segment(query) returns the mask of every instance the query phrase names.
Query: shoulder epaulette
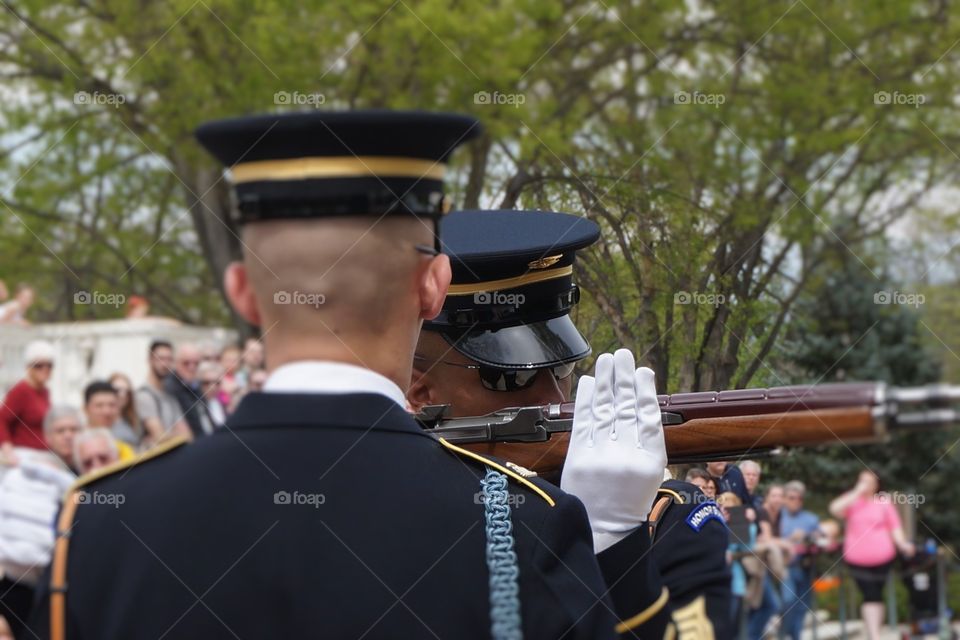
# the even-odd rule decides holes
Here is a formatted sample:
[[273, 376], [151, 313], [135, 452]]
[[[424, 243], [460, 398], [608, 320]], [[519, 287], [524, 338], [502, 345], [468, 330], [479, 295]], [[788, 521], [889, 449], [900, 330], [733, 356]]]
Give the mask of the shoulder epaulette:
[[658, 526], [668, 508], [674, 504], [684, 504], [686, 501], [685, 496], [680, 492], [668, 486], [661, 485], [658, 490], [654, 503], [648, 518], [650, 536], [651, 540], [655, 540]]
[[[439, 443], [446, 449], [456, 455], [474, 460], [498, 471], [537, 494], [552, 507], [555, 506], [555, 501], [548, 493], [529, 479], [534, 473], [512, 463], [505, 464], [452, 444], [442, 438], [438, 438]], [[523, 477], [527, 474], [531, 474], [527, 477]]]
[[67, 557], [70, 533], [73, 528], [74, 516], [83, 496], [78, 493], [81, 488], [95, 481], [169, 452], [188, 442], [187, 437], [177, 436], [166, 441], [131, 459], [120, 461], [84, 475], [77, 479], [68, 492], [58, 519], [56, 537], [51, 565], [50, 584], [50, 640], [64, 640], [66, 635], [66, 625]]
[[77, 479], [68, 491], [68, 495], [89, 484], [103, 478], [114, 474], [120, 471], [137, 465], [165, 454], [190, 441], [184, 436], [176, 436], [165, 441], [130, 459], [118, 461], [81, 476]]

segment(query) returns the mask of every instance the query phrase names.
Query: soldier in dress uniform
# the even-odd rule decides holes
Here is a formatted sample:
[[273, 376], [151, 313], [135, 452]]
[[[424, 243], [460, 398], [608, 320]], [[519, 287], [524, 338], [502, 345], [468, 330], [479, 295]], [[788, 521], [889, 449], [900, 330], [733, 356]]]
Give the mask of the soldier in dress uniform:
[[[578, 250], [591, 246], [599, 237], [599, 227], [587, 219], [552, 211], [456, 211], [444, 220], [444, 251], [450, 255], [454, 277], [442, 312], [424, 325], [414, 362], [414, 377], [407, 397], [416, 409], [428, 405], [449, 405], [447, 416], [480, 416], [509, 407], [532, 406], [563, 402], [570, 398], [574, 365], [592, 353], [589, 344], [576, 328], [569, 314], [580, 298], [571, 270]], [[654, 539], [652, 552], [670, 596], [669, 604], [679, 638], [733, 638], [730, 617], [730, 577], [726, 564], [727, 534], [721, 511], [692, 484], [668, 479], [659, 488], [649, 520]], [[490, 447], [506, 459], [530, 444], [509, 444]], [[543, 454], [551, 455], [548, 442]], [[598, 359], [598, 374], [603, 365]]]
[[[170, 442], [129, 463], [117, 465], [81, 479], [67, 497], [57, 523], [57, 543], [34, 627], [40, 638], [87, 640], [179, 638], [564, 638], [663, 637], [663, 586], [649, 558], [649, 532], [640, 519], [609, 518], [599, 500], [591, 506], [537, 479], [527, 479], [499, 462], [439, 441], [423, 432], [404, 406], [420, 324], [440, 313], [450, 278], [449, 258], [435, 251], [437, 223], [446, 209], [441, 182], [448, 155], [480, 131], [476, 120], [458, 115], [376, 111], [270, 115], [213, 122], [198, 129], [199, 142], [232, 172], [245, 257], [225, 271], [225, 290], [237, 313], [262, 329], [270, 375], [262, 392], [247, 394], [222, 430], [193, 443]], [[623, 471], [624, 486], [656, 486], [662, 464], [653, 428], [646, 463]], [[603, 457], [621, 445], [602, 430], [594, 431], [598, 449], [581, 448], [581, 466], [588, 481], [591, 463], [605, 483]], [[596, 536], [603, 536], [603, 552], [595, 553]]]

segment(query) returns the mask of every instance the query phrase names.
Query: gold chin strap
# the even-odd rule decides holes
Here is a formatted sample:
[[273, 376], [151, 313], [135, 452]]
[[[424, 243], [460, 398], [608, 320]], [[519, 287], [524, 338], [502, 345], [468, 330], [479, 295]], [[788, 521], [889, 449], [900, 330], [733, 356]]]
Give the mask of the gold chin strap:
[[484, 282], [450, 285], [447, 295], [470, 295], [475, 293], [514, 288], [531, 284], [572, 275], [573, 269], [572, 264], [561, 268], [544, 271], [535, 271], [520, 276]]

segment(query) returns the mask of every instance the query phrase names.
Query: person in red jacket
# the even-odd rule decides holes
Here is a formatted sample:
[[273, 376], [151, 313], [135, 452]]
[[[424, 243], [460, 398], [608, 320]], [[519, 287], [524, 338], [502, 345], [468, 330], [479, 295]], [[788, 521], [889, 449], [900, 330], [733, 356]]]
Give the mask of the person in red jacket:
[[53, 345], [44, 341], [34, 341], [28, 344], [25, 352], [26, 372], [24, 378], [15, 384], [7, 393], [0, 405], [0, 452], [5, 457], [11, 457], [13, 447], [27, 447], [39, 449], [46, 449], [43, 431], [43, 420], [50, 406], [48, 384], [52, 371], [55, 351]]

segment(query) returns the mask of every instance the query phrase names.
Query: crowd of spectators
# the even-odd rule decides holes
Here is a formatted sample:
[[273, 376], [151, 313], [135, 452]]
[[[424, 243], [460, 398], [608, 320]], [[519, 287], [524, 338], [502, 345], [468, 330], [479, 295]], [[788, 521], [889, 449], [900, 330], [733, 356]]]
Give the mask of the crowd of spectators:
[[[806, 486], [798, 480], [780, 484], [769, 484], [761, 491], [761, 465], [749, 459], [736, 465], [728, 462], [711, 462], [688, 470], [684, 479], [700, 488], [706, 500], [715, 500], [728, 523], [729, 533], [728, 561], [731, 569], [733, 604], [731, 615], [744, 637], [754, 640], [775, 637], [799, 640], [808, 613], [813, 611], [814, 582], [817, 577], [816, 559], [823, 553], [838, 553], [863, 596], [860, 614], [867, 640], [879, 640], [885, 613], [882, 592], [895, 559], [899, 556], [910, 559], [915, 553], [914, 545], [906, 538], [898, 513], [888, 494], [881, 493], [878, 475], [869, 470], [862, 471], [854, 488], [833, 500], [829, 506], [830, 515], [838, 520], [823, 519], [805, 508]], [[842, 548], [839, 541], [841, 528], [837, 520], [845, 523]]]
[[54, 540], [51, 524], [63, 495], [77, 477], [134, 456], [175, 436], [202, 438], [221, 428], [244, 394], [261, 390], [266, 379], [262, 344], [252, 337], [241, 347], [232, 344], [218, 349], [214, 345], [175, 344], [157, 338], [149, 345], [147, 379], [136, 389], [128, 375], [117, 371], [104, 379], [90, 380], [83, 390], [83, 407], [52, 404], [48, 387], [56, 361], [55, 346], [42, 340], [29, 343], [24, 351], [24, 377], [7, 390], [0, 405], [0, 637], [20, 634], [29, 615], [40, 571], [49, 563]]

